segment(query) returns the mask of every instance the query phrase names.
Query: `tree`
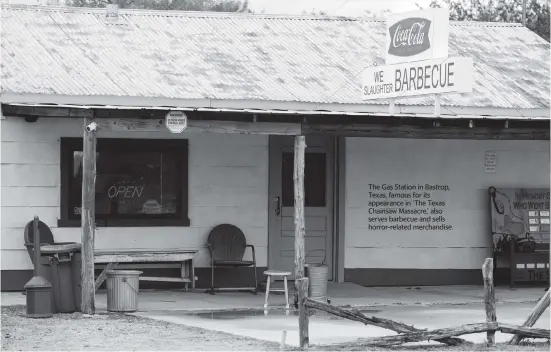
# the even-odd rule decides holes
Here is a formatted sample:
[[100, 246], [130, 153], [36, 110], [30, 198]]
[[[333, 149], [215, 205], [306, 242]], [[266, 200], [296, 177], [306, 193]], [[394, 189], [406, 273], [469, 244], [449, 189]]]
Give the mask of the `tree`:
[[144, 9], [165, 10], [198, 11], [233, 12], [252, 12], [248, 7], [248, 0], [241, 1], [239, 0], [67, 0], [67, 5], [77, 7], [91, 7], [93, 8], [104, 7], [108, 4], [118, 4], [120, 8]]
[[[522, 17], [523, 0], [432, 0], [430, 7], [439, 7], [443, 4], [449, 7], [450, 15], [450, 20], [465, 21], [463, 20], [476, 21], [499, 22], [513, 22], [522, 23]], [[527, 0], [526, 7], [526, 26], [530, 29], [549, 42], [550, 40], [550, 7], [549, 0]]]

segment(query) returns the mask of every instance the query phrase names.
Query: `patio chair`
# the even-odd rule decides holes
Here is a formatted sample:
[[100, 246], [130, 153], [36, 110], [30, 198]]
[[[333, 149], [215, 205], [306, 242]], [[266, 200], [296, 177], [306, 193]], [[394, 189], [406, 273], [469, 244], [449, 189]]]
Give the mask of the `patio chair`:
[[[208, 237], [207, 244], [211, 258], [211, 288], [209, 293], [214, 295], [215, 291], [251, 291], [257, 295], [257, 284], [256, 265], [255, 250], [254, 246], [246, 243], [246, 239], [244, 234], [240, 229], [233, 225], [229, 224], [222, 224], [214, 227]], [[244, 267], [252, 267], [254, 282], [254, 287], [220, 288], [215, 289], [214, 278], [214, 271], [215, 267], [237, 268]], [[247, 248], [251, 248], [252, 254], [252, 260], [243, 260]]]

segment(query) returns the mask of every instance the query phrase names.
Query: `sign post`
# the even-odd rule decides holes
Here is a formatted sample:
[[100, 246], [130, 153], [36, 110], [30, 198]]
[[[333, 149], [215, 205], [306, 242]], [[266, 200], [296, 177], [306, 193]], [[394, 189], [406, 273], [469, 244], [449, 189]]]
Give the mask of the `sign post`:
[[171, 111], [166, 115], [165, 120], [165, 126], [169, 129], [171, 133], [180, 133], [184, 131], [187, 127], [187, 116], [183, 112], [179, 111]]

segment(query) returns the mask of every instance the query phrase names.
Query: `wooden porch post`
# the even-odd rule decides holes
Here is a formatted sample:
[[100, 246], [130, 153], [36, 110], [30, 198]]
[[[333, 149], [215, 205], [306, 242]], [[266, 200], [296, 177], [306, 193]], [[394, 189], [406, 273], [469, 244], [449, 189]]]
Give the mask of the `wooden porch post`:
[[297, 294], [298, 290], [297, 283], [299, 283], [298, 279], [304, 278], [305, 274], [305, 231], [304, 208], [304, 178], [305, 156], [305, 136], [295, 136], [294, 153], [294, 173], [293, 177], [294, 181], [294, 214], [295, 236], [295, 302], [298, 302], [298, 298]]
[[95, 190], [96, 168], [96, 131], [94, 127], [90, 128], [93, 123], [93, 119], [88, 118], [84, 118], [83, 155], [82, 203], [81, 216], [82, 269], [81, 273], [82, 277], [82, 291], [81, 312], [85, 314], [95, 314], [95, 293], [94, 270], [94, 246], [95, 224]]

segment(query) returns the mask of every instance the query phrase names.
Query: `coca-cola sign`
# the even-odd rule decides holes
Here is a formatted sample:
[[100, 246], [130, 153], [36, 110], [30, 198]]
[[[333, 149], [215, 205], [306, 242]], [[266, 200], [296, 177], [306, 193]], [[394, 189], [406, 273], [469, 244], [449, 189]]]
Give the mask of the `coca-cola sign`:
[[447, 8], [430, 8], [422, 10], [402, 13], [391, 14], [387, 16], [386, 25], [386, 40], [384, 50], [386, 58], [385, 59], [386, 64], [394, 64], [406, 62], [413, 62], [423, 60], [448, 57], [449, 13]]
[[403, 57], [411, 56], [419, 54], [427, 50], [431, 47], [429, 32], [431, 21], [423, 18], [413, 17], [415, 18], [406, 18], [396, 23], [389, 28], [389, 33], [391, 41], [387, 52], [392, 55]]

